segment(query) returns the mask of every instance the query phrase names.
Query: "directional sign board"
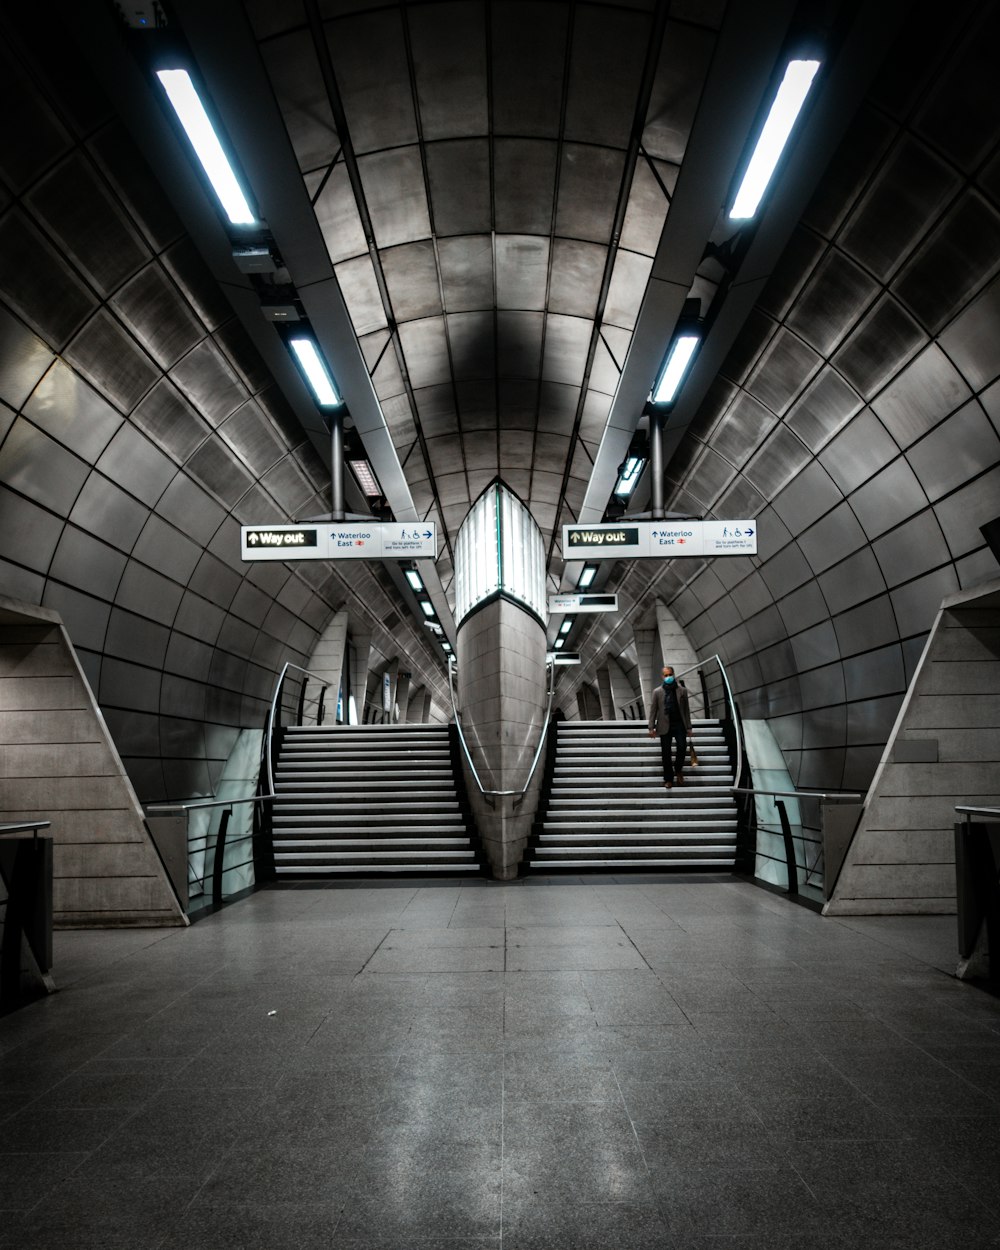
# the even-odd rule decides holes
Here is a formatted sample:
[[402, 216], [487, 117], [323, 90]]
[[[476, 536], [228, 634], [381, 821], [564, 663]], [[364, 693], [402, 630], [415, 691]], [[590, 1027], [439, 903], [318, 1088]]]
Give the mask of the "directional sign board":
[[581, 661], [580, 653], [576, 652], [557, 651], [547, 653], [546, 660], [556, 665], [579, 665]]
[[757, 524], [755, 519], [729, 521], [642, 521], [594, 526], [568, 525], [563, 527], [563, 553], [566, 559], [596, 560], [601, 559], [702, 557], [753, 555], [757, 554]]
[[381, 522], [373, 521], [321, 523], [307, 526], [241, 526], [241, 556], [244, 561], [271, 560], [294, 561], [308, 559], [332, 560], [396, 558], [400, 559], [437, 558], [436, 522]]
[[548, 614], [609, 612], [618, 610], [618, 594], [563, 593], [548, 596]]

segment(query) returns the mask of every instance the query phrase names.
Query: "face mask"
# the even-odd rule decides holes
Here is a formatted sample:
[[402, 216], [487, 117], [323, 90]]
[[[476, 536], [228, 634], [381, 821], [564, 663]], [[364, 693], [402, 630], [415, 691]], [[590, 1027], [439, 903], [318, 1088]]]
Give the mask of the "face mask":
[[669, 685], [673, 684], [675, 680], [674, 676], [670, 675], [663, 679], [663, 685]]

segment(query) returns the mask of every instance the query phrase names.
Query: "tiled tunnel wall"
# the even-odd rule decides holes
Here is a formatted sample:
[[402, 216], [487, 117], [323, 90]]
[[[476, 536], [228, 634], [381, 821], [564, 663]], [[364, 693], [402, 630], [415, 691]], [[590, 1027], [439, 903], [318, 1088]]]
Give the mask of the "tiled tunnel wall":
[[[10, 42], [0, 38], [0, 88], [9, 125], [0, 148], [0, 585], [5, 594], [61, 613], [141, 800], [210, 793], [241, 727], [261, 726], [277, 671], [286, 659], [304, 665], [329, 616], [344, 604], [368, 623], [373, 643], [387, 654], [408, 653], [408, 663], [440, 697], [444, 676], [414, 626], [400, 619], [395, 591], [381, 566], [240, 564], [238, 526], [252, 521], [280, 521], [324, 511], [330, 478], [132, 143], [54, 30], [45, 35], [22, 13]], [[32, 59], [32, 45], [44, 56], [44, 73]]]
[[[920, 6], [822, 181], [778, 270], [730, 354], [723, 373], [669, 467], [673, 487], [667, 507], [700, 514], [759, 517], [760, 558], [669, 565], [650, 588], [667, 602], [702, 655], [718, 651], [729, 666], [744, 716], [770, 718], [795, 782], [802, 786], [864, 788], [872, 776], [941, 598], [997, 575], [997, 565], [978, 528], [1000, 514], [1000, 99], [990, 86], [1000, 33], [998, 5]], [[626, 587], [638, 597], [649, 572], [636, 568]]]

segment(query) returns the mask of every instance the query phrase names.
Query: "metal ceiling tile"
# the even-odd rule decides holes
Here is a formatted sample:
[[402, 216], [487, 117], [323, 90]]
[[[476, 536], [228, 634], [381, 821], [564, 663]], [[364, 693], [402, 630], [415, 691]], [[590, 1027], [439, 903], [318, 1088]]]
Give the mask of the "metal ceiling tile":
[[0, 218], [0, 284], [10, 305], [56, 349], [60, 349], [97, 304], [95, 297], [63, 262], [18, 207], [13, 207]]
[[448, 381], [450, 377], [450, 370], [443, 317], [436, 317], [405, 323], [398, 328], [411, 385], [416, 388]]
[[184, 462], [209, 434], [210, 430], [187, 401], [166, 377], [158, 382], [133, 411], [131, 419], [134, 424], [180, 463]]
[[313, 496], [313, 487], [290, 455], [276, 464], [260, 478], [260, 484], [292, 518], [306, 514], [307, 507]]
[[866, 409], [857, 415], [820, 455], [820, 460], [826, 470], [846, 495], [885, 466], [899, 454], [899, 448], [872, 412]]
[[[820, 588], [830, 608], [830, 615], [835, 616], [864, 601], [885, 594], [885, 579], [869, 545], [864, 547], [819, 576]], [[833, 621], [840, 638], [841, 651], [847, 652], [838, 622]], [[874, 636], [874, 645], [884, 640]]]
[[72, 522], [93, 535], [124, 551], [131, 551], [149, 515], [148, 506], [141, 504], [100, 473], [93, 472], [86, 480], [69, 515]]
[[199, 316], [209, 330], [213, 330], [233, 315], [233, 309], [209, 271], [204, 261], [189, 238], [185, 237], [168, 249], [161, 257], [162, 262], [190, 301]]
[[540, 310], [544, 308], [549, 264], [549, 239], [527, 235], [496, 235], [495, 240], [496, 270], [496, 300], [498, 309], [529, 310]]
[[159, 370], [107, 310], [102, 309], [90, 319], [63, 352], [65, 358], [97, 387], [100, 392], [128, 414], [160, 376]]
[[563, 145], [559, 177], [558, 204], [556, 218], [556, 233], [565, 237], [582, 239], [605, 244], [609, 243], [624, 167], [624, 153], [619, 150], [569, 142]]
[[367, 253], [367, 245], [354, 193], [346, 166], [341, 163], [333, 169], [315, 200], [314, 210], [331, 261], [334, 265], [346, 259]]
[[972, 388], [978, 391], [992, 381], [1000, 372], [1000, 360], [994, 348], [1000, 338], [1000, 281], [995, 281], [958, 316], [939, 337], [940, 343]]
[[149, 259], [148, 249], [127, 220], [91, 163], [77, 151], [58, 165], [27, 197], [27, 202], [99, 291], [107, 295]]
[[[534, 462], [536, 466], [543, 466], [552, 471], [544, 475], [560, 481], [571, 447], [570, 437], [552, 432], [540, 432], [536, 434], [534, 443], [535, 451]], [[547, 494], [537, 488], [533, 478], [532, 493], [553, 502], [558, 501], [558, 495]], [[535, 478], [543, 476], [541, 469], [536, 467]]]
[[111, 302], [117, 313], [161, 367], [168, 369], [204, 336], [204, 329], [184, 299], [158, 263], [154, 262], [145, 267], [117, 291]]
[[493, 380], [489, 382], [458, 382], [455, 388], [463, 429], [467, 431], [473, 429], [491, 429], [497, 426], [497, 385]]
[[[792, 534], [800, 533], [822, 515], [841, 501], [842, 495], [837, 486], [817, 461], [813, 461], [773, 500], [773, 508], [778, 517], [785, 522]], [[760, 516], [757, 523], [763, 528]]]
[[442, 312], [437, 264], [432, 240], [424, 240], [419, 242], [384, 250], [380, 255], [392, 306], [394, 320], [398, 322], [438, 315]]
[[695, 114], [708, 71], [716, 41], [713, 32], [685, 24], [676, 4], [671, 4], [671, 19], [666, 26], [663, 45], [652, 89], [642, 140], [644, 150], [654, 158], [679, 164], [685, 152]]
[[545, 338], [542, 379], [578, 386], [582, 383], [593, 326], [592, 321], [550, 313], [546, 318]]
[[971, 396], [967, 385], [938, 346], [933, 343], [906, 367], [896, 380], [871, 402], [871, 406], [900, 446], [906, 448], [945, 416], [963, 404]]
[[533, 0], [496, 0], [492, 5], [492, 25], [491, 34], [494, 134], [554, 137], [559, 133], [564, 67], [567, 54], [567, 32], [568, 6]]
[[596, 454], [596, 450], [606, 426], [611, 404], [611, 397], [589, 389], [585, 397], [580, 429], [580, 437], [586, 441], [592, 454]]
[[712, 432], [710, 444], [714, 452], [728, 460], [734, 467], [739, 468], [754, 449], [758, 447], [776, 423], [777, 418], [752, 396], [746, 393], [740, 393]]
[[132, 550], [133, 557], [150, 566], [158, 569], [170, 578], [183, 584], [187, 584], [202, 553], [200, 547], [191, 541], [175, 527], [169, 525], [152, 512], [147, 518], [146, 522]]
[[121, 121], [115, 119], [88, 140], [88, 149], [128, 210], [132, 223], [152, 245], [155, 252], [159, 253], [183, 234], [183, 227], [177, 213], [157, 182], [143, 155]]
[[493, 302], [493, 244], [490, 234], [452, 237], [438, 240], [437, 247], [445, 309], [450, 313], [492, 308]]
[[209, 491], [227, 507], [231, 507], [252, 484], [252, 480], [246, 468], [218, 438], [210, 438], [194, 453], [185, 466], [185, 471]]
[[211, 539], [225, 518], [225, 511], [189, 477], [184, 472], [175, 474], [156, 505], [156, 511], [196, 541], [204, 545]]
[[813, 569], [818, 573], [834, 565], [858, 549], [867, 546], [866, 536], [851, 506], [845, 502], [834, 508], [807, 530], [798, 535], [797, 542]]
[[115, 602], [118, 606], [158, 622], [172, 622], [184, 590], [181, 586], [135, 560], [128, 560], [115, 596]]
[[496, 373], [496, 362], [494, 332], [494, 315], [490, 312], [470, 312], [450, 315], [446, 318], [453, 375], [456, 380], [482, 380], [493, 378]]
[[387, 326], [387, 318], [370, 255], [365, 254], [339, 264], [335, 268], [336, 276], [356, 334], [360, 337]]
[[483, 138], [440, 141], [426, 145], [425, 152], [435, 234], [440, 236], [461, 235], [488, 232], [492, 226], [491, 206], [490, 151], [488, 139]]
[[566, 109], [565, 137], [623, 148], [627, 145], [634, 117], [651, 27], [649, 15], [628, 10], [585, 4], [575, 7]]
[[488, 131], [486, 41], [486, 7], [482, 2], [452, 2], [410, 7], [407, 12], [422, 133], [426, 140], [465, 135], [485, 135]]
[[785, 418], [785, 423], [811, 450], [816, 451], [862, 407], [861, 399], [834, 369], [824, 366], [806, 390], [792, 406]]
[[[809, 451], [795, 435], [784, 426], [779, 426], [743, 469], [743, 474], [764, 498], [771, 499], [783, 489], [801, 469], [810, 457]], [[754, 515], [754, 510], [736, 509], [730, 515]]]
[[480, 435], [469, 438], [463, 439], [464, 459], [469, 475], [468, 487], [470, 498], [475, 498], [481, 489], [489, 483], [485, 479], [477, 489], [472, 479], [474, 471], [487, 472], [490, 479], [498, 473], [498, 446], [496, 440]]
[[863, 527], [868, 538], [872, 539], [920, 512], [927, 507], [927, 497], [918, 479], [904, 458], [900, 457], [853, 493], [849, 499], [850, 506]]
[[[646, 163], [640, 160], [635, 169], [620, 239], [620, 247], [651, 257], [655, 255], [669, 206], [669, 202], [657, 178]], [[672, 196], [679, 168], [661, 164], [658, 168], [659, 176]]]
[[786, 324], [822, 355], [829, 356], [835, 346], [858, 321], [880, 291], [879, 285], [863, 270], [832, 247], [819, 262], [786, 320]]
[[498, 334], [498, 374], [502, 377], [537, 378], [540, 364], [542, 338], [543, 316], [540, 312], [499, 312], [497, 316]]
[[607, 256], [607, 248], [595, 244], [560, 238], [553, 240], [552, 263], [552, 275], [549, 294], [549, 311], [594, 319]]
[[730, 483], [734, 474], [734, 469], [729, 463], [709, 448], [706, 448], [692, 469], [689, 480], [686, 484], [687, 488], [707, 504], [713, 503], [719, 495]]
[[244, 9], [257, 38], [263, 40], [305, 23], [305, 12], [303, 0], [244, 0]]
[[1000, 462], [1000, 439], [977, 402], [971, 401], [908, 450], [907, 459], [932, 503], [978, 476], [983, 470]]
[[1000, 496], [1000, 468], [994, 468], [935, 504], [935, 511], [953, 556], [957, 558], [982, 546], [983, 540], [979, 527], [997, 516], [997, 501]]
[[558, 143], [546, 140], [496, 137], [493, 144], [495, 229], [501, 233], [549, 235], [552, 228]]
[[894, 285], [895, 292], [932, 334], [938, 332], [959, 310], [1000, 268], [1000, 213], [977, 194], [967, 191], [941, 224], [900, 272]]
[[69, 513], [89, 473], [89, 466], [57, 442], [22, 418], [16, 420], [0, 448], [0, 482], [29, 497], [62, 516]]
[[178, 362], [170, 372], [171, 379], [189, 399], [199, 412], [215, 426], [249, 398], [246, 387], [242, 384], [214, 341], [206, 339]]
[[[652, 259], [629, 251], [619, 250], [615, 259], [604, 315], [604, 323], [633, 330], [647, 286], [652, 265]], [[665, 334], [664, 353], [666, 352], [667, 340]], [[655, 380], [650, 377], [650, 388]]]
[[500, 428], [499, 435], [500, 458], [505, 479], [512, 469], [530, 469], [533, 461], [533, 439], [526, 431], [518, 429]]
[[757, 305], [777, 320], [784, 318], [791, 304], [810, 277], [817, 262], [826, 249], [826, 243], [812, 231], [799, 225], [792, 233], [774, 267]]
[[438, 495], [444, 508], [460, 504], [468, 508], [469, 500], [468, 485], [461, 461], [455, 450], [455, 440], [433, 440], [430, 445], [432, 460], [462, 471], [440, 472], [437, 477]]
[[911, 252], [926, 230], [928, 222], [934, 221], [944, 206], [954, 195], [959, 185], [958, 175], [922, 144], [905, 135], [882, 161], [870, 188], [839, 234], [839, 245], [880, 279], [886, 280], [906, 254]]
[[887, 382], [917, 350], [927, 343], [927, 335], [893, 297], [886, 293], [833, 357], [834, 365], [862, 395], [869, 398]]
[[393, 6], [374, 13], [358, 14], [327, 23], [326, 34], [355, 151], [360, 154], [415, 142], [418, 136], [413, 104], [413, 93], [404, 40], [400, 7]]
[[747, 390], [777, 415], [782, 415], [794, 397], [802, 391], [812, 375], [822, 367], [822, 358], [796, 335], [781, 326], [772, 339], [746, 383]]
[[220, 425], [218, 433], [249, 466], [258, 478], [287, 453], [287, 447], [276, 434], [273, 424], [267, 419], [254, 401], [248, 401]]
[[149, 502], [157, 500], [177, 473], [177, 466], [130, 423], [126, 422], [119, 428], [95, 466], [108, 478], [121, 484], [136, 498]]
[[419, 147], [412, 146], [373, 154], [359, 159], [359, 170], [379, 249], [428, 237], [431, 233], [423, 171]]
[[[954, 567], [950, 564], [890, 592], [892, 606], [898, 625], [899, 636], [904, 638], [910, 635], [925, 633], [930, 629], [943, 598], [959, 589]], [[888, 725], [882, 739], [886, 739], [893, 720], [887, 717]]]
[[974, 24], [965, 38], [963, 47], [934, 85], [914, 118], [914, 129], [951, 157], [964, 171], [970, 174], [995, 144], [1000, 120], [997, 93], [993, 84], [996, 48], [1000, 45], [1000, 16], [993, 4], [975, 7]]
[[260, 52], [269, 76], [300, 170], [310, 170], [329, 165], [341, 146], [312, 36], [307, 29], [299, 29], [261, 43]]
[[456, 435], [459, 430], [459, 425], [455, 402], [455, 390], [449, 382], [441, 385], [422, 388], [414, 392], [422, 429], [425, 437], [430, 439], [445, 434]]
[[574, 425], [580, 392], [580, 388], [549, 382], [543, 382], [540, 389], [537, 425], [540, 431], [556, 432], [567, 435], [571, 433]]
[[[38, 426], [89, 463], [94, 463], [122, 423], [122, 418], [108, 403], [77, 374], [57, 359], [41, 379], [24, 406], [24, 413]], [[33, 355], [30, 342], [27, 347], [29, 361]], [[25, 330], [25, 339], [33, 339]], [[0, 355], [3, 347], [0, 333]]]
[[950, 562], [950, 554], [933, 510], [929, 509], [918, 516], [908, 518], [906, 523], [874, 542], [872, 548], [882, 570], [886, 583], [890, 588], [923, 574], [939, 565]]
[[3, 104], [3, 116], [18, 121], [5, 127], [4, 143], [0, 148], [0, 169], [5, 179], [15, 192], [20, 192], [34, 181], [73, 141], [54, 113], [28, 78], [13, 48], [0, 47], [0, 100]]

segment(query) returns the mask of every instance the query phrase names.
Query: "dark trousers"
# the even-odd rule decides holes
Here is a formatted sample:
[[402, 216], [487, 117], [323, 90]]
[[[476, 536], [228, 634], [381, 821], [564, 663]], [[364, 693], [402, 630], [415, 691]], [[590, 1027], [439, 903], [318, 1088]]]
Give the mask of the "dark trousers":
[[[674, 778], [682, 775], [685, 760], [687, 740], [686, 727], [683, 721], [670, 721], [667, 733], [660, 736], [660, 742], [664, 780], [672, 782]], [[674, 763], [673, 770], [671, 766], [671, 744], [675, 744]]]

